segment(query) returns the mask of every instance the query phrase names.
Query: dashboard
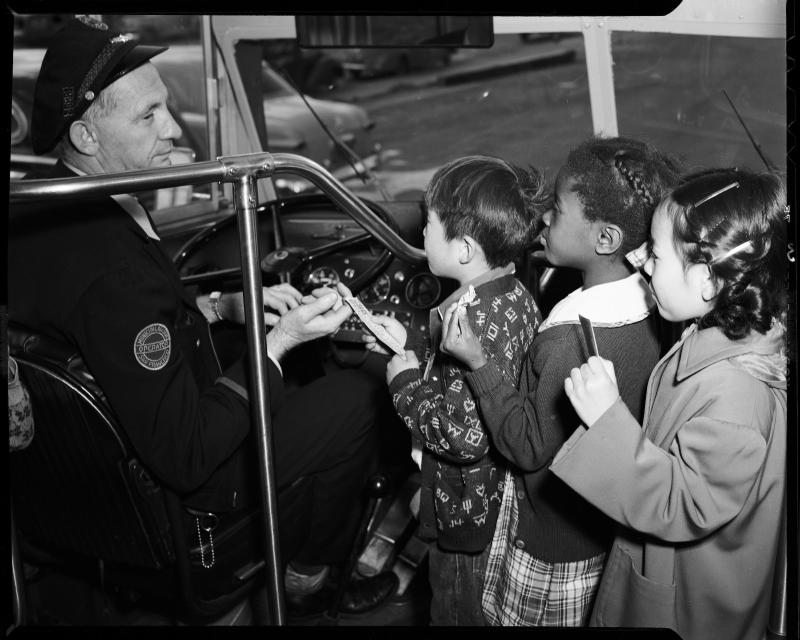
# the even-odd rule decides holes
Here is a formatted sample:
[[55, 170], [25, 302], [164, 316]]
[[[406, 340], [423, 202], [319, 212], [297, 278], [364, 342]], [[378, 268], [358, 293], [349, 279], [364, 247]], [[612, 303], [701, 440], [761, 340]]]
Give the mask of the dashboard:
[[[266, 286], [288, 279], [303, 294], [321, 286], [334, 286], [340, 282], [350, 287], [373, 314], [391, 316], [403, 323], [410, 337], [425, 343], [428, 335], [428, 315], [430, 308], [439, 303], [456, 287], [455, 282], [438, 278], [429, 272], [426, 265], [411, 265], [387, 252], [381, 244], [366, 235], [361, 226], [323, 195], [312, 195], [286, 199], [266, 206], [258, 214], [259, 251], [262, 257], [286, 252], [299, 257], [283, 271], [267, 268], [261, 278]], [[214, 289], [233, 290], [241, 286], [238, 228], [232, 216], [197, 234], [174, 257], [181, 276], [198, 285], [203, 292]], [[422, 248], [425, 217], [422, 203], [418, 201], [364, 202], [410, 244]], [[364, 331], [359, 320], [353, 314], [330, 339], [335, 343], [361, 346]], [[325, 252], [326, 245], [354, 239], [352, 243], [330, 253]], [[307, 259], [320, 250], [322, 255]]]

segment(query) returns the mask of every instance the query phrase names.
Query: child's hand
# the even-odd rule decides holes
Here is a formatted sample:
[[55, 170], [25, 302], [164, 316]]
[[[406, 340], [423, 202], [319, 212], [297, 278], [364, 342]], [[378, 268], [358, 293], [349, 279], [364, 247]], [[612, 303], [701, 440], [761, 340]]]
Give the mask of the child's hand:
[[619, 393], [613, 365], [611, 361], [592, 355], [580, 368], [573, 368], [564, 383], [565, 391], [574, 408], [585, 425], [590, 428], [596, 421], [619, 397]]
[[476, 370], [488, 362], [479, 341], [472, 330], [465, 308], [453, 302], [447, 309], [443, 318], [443, 333], [440, 347], [441, 351], [462, 361], [472, 370]]
[[410, 369], [419, 368], [419, 362], [414, 351], [408, 350], [406, 352], [406, 358], [404, 359], [397, 355], [394, 355], [387, 365], [386, 375], [387, 385], [400, 373], [405, 370]]
[[[401, 345], [405, 346], [407, 338], [407, 332], [404, 326], [397, 320], [388, 316], [380, 315], [373, 315], [372, 318], [376, 324], [383, 326], [392, 337]], [[362, 338], [366, 345], [367, 350], [386, 355], [391, 353], [370, 333], [364, 333]]]

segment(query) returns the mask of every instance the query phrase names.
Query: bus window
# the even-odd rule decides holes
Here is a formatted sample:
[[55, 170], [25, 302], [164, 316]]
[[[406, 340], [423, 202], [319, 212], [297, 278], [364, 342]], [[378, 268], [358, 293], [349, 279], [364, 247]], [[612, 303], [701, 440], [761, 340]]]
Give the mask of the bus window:
[[[486, 49], [455, 49], [445, 67], [414, 69], [379, 78], [348, 78], [330, 89], [330, 97], [364, 105], [376, 123], [375, 136], [382, 146], [382, 161], [376, 174], [387, 191], [397, 197], [422, 193], [436, 168], [455, 157], [478, 153], [496, 155], [523, 166], [534, 165], [552, 174], [557, 172], [567, 149], [592, 133], [592, 118], [583, 43], [580, 33], [571, 33], [558, 40], [523, 41], [518, 34], [495, 34], [493, 47]], [[380, 194], [370, 185], [354, 184], [350, 187], [375, 198]], [[384, 50], [374, 50], [376, 56]]]
[[745, 125], [759, 146], [766, 161], [782, 175], [786, 173], [786, 111], [785, 40], [772, 38], [743, 38], [719, 36], [629, 32], [612, 32], [614, 84], [620, 134], [648, 139], [656, 145], [681, 156], [692, 166], [742, 166], [757, 170], [765, 169], [765, 163], [748, 137]]

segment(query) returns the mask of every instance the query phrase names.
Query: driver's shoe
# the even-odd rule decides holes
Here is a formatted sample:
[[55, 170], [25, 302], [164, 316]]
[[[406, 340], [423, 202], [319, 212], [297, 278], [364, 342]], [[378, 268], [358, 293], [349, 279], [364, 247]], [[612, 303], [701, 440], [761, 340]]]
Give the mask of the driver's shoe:
[[371, 577], [352, 581], [347, 587], [342, 597], [338, 612], [333, 611], [336, 599], [336, 586], [331, 580], [316, 592], [302, 595], [286, 593], [286, 605], [288, 617], [296, 622], [306, 619], [320, 616], [326, 613], [349, 615], [359, 615], [368, 613], [376, 609], [385, 602], [396, 592], [399, 582], [397, 576], [392, 572], [384, 572]]

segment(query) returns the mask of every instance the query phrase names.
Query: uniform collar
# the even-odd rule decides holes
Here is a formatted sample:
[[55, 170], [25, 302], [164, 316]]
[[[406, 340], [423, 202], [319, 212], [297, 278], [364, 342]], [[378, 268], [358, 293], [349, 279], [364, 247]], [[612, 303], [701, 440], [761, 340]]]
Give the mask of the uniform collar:
[[[115, 194], [110, 196], [122, 209], [126, 211], [148, 237], [155, 240], [160, 240], [152, 225], [150, 218], [146, 210], [137, 198], [130, 194]], [[62, 160], [62, 164], [70, 171], [79, 176], [88, 176], [89, 174]]]

